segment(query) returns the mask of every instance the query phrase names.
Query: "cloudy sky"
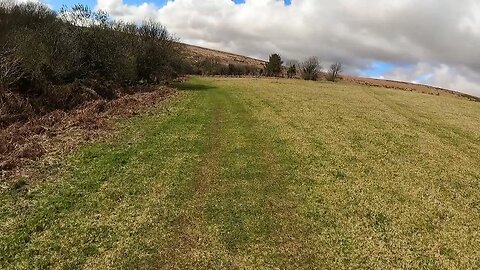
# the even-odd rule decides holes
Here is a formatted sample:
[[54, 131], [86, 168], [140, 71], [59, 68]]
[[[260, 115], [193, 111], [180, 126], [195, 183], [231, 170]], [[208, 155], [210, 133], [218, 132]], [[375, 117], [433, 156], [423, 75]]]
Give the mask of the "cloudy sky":
[[43, 0], [55, 9], [79, 2], [106, 11], [114, 18], [138, 22], [148, 18], [159, 21], [184, 42], [265, 59], [270, 53], [277, 52], [285, 59], [302, 59], [314, 55], [319, 57], [325, 66], [334, 61], [342, 61], [348, 74], [416, 82], [444, 87], [480, 96], [480, 1], [476, 0], [283, 0], [153, 0], [146, 2], [138, 0]]

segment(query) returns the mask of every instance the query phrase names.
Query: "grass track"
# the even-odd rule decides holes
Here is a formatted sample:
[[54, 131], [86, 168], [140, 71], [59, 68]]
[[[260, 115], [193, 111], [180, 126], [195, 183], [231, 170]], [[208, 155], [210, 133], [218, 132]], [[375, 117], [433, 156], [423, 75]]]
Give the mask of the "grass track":
[[480, 105], [458, 99], [345, 84], [316, 83], [288, 80], [223, 79], [193, 78], [181, 86], [182, 94], [144, 115], [120, 122], [121, 133], [116, 141], [87, 146], [68, 157], [61, 174], [49, 174], [26, 187], [9, 190], [0, 194], [0, 268], [69, 268], [105, 269], [238, 268], [242, 269], [301, 268], [336, 269], [380, 268], [471, 269], [480, 267]]

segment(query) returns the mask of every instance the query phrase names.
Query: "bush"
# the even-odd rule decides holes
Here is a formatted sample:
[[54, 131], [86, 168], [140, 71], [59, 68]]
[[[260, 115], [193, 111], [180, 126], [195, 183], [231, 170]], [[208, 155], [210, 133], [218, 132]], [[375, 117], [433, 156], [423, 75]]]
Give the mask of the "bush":
[[288, 78], [292, 78], [296, 76], [296, 64], [294, 64], [290, 66], [287, 71], [287, 76]]
[[[152, 21], [147, 21], [140, 25], [130, 24], [111, 20], [105, 12], [95, 12], [85, 6], [77, 5], [69, 9], [64, 8], [57, 13], [46, 6], [38, 3], [12, 4], [1, 2], [0, 7], [0, 100], [4, 105], [6, 97], [22, 98], [30, 103], [36, 111], [46, 111], [58, 108], [69, 108], [85, 99], [85, 87], [81, 87], [76, 84], [92, 81], [109, 81], [122, 84], [157, 83], [175, 78], [190, 68], [183, 60], [182, 52], [175, 38], [161, 25]], [[113, 84], [99, 83], [106, 87], [93, 89], [101, 98], [115, 98], [114, 89], [106, 89]], [[18, 104], [12, 101], [7, 104]], [[12, 108], [20, 106], [8, 106]], [[6, 93], [16, 93], [11, 95]]]
[[302, 63], [302, 78], [305, 80], [311, 80], [316, 81], [318, 78], [321, 67], [317, 58], [315, 57], [310, 57]]
[[265, 67], [267, 76], [277, 76], [281, 74], [282, 70], [282, 66], [283, 62], [280, 55], [278, 54], [273, 54], [269, 56], [269, 62], [266, 63]]
[[338, 77], [339, 77], [341, 72], [343, 71], [342, 66], [342, 64], [338, 62], [337, 62], [333, 64], [332, 64], [329, 69], [327, 75], [327, 79], [330, 81], [335, 82]]
[[218, 59], [214, 58], [207, 58], [205, 59], [204, 59], [198, 63], [197, 68], [199, 72], [197, 73], [204, 75], [211, 75], [209, 76], [216, 75], [220, 75], [222, 72], [223, 66]]
[[139, 53], [137, 60], [137, 68], [139, 77], [144, 80], [158, 82], [158, 80], [164, 80], [177, 77], [178, 73], [181, 68], [181, 64], [177, 64], [181, 61], [180, 52], [180, 47], [176, 41], [168, 32], [164, 26], [149, 20], [139, 27], [137, 31], [140, 41], [140, 45], [138, 49]]
[[236, 64], [232, 63], [226, 64], [222, 64], [219, 59], [215, 58], [206, 58], [196, 64], [196, 68], [197, 72], [196, 73], [209, 76], [219, 75], [226, 76], [238, 76], [253, 75], [257, 75], [258, 69], [254, 66], [243, 64]]

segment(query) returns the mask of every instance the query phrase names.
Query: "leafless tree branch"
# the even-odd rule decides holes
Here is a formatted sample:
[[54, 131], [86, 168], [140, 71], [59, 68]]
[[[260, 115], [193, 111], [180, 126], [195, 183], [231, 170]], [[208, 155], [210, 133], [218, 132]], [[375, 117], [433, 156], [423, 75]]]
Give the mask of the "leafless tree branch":
[[24, 72], [22, 70], [21, 66], [22, 58], [15, 56], [15, 48], [8, 48], [4, 45], [0, 50], [0, 86], [4, 87], [8, 87], [15, 83], [19, 80], [24, 76]]

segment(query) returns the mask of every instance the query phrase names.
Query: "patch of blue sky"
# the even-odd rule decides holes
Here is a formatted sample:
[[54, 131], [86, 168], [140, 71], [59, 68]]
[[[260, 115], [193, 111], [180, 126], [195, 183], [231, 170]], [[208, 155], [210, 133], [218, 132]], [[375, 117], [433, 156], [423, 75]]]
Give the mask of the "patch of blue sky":
[[[241, 4], [245, 3], [245, 0], [233, 0], [233, 2], [235, 2], [237, 4]], [[284, 0], [284, 3], [286, 6], [291, 5], [291, 1], [293, 0]]]
[[78, 4], [85, 5], [91, 8], [93, 10], [96, 5], [97, 1], [95, 0], [43, 0], [42, 2], [46, 3], [47, 4], [52, 8], [55, 10], [58, 10], [65, 6], [68, 8], [73, 7], [73, 6]]
[[150, 3], [148, 4], [153, 4], [158, 7], [161, 7], [167, 4], [168, 0], [123, 0], [123, 3], [129, 5], [140, 5], [144, 3], [145, 2]]
[[[52, 7], [53, 9], [58, 10], [64, 6], [71, 7], [77, 4], [85, 5], [93, 9], [97, 5], [97, 0], [42, 0], [46, 3]], [[139, 5], [145, 2], [153, 4], [158, 7], [164, 6], [169, 0], [123, 0], [123, 3], [129, 5]], [[231, 0], [237, 4], [245, 3], [245, 0]], [[291, 5], [291, 0], [284, 0], [284, 3], [286, 6]]]
[[[97, 0], [42, 0], [42, 2], [44, 2], [50, 6], [55, 10], [58, 10], [64, 6], [69, 7], [71, 7], [77, 4], [85, 5], [91, 8], [92, 9], [94, 9], [97, 4]], [[168, 1], [169, 0], [123, 0], [123, 3], [129, 5], [140, 5], [144, 3], [145, 2], [153, 4], [156, 6], [161, 7], [165, 5]]]
[[367, 68], [363, 69], [359, 71], [360, 75], [366, 77], [379, 78], [398, 67], [396, 65], [384, 62], [376, 61], [375, 61]]

